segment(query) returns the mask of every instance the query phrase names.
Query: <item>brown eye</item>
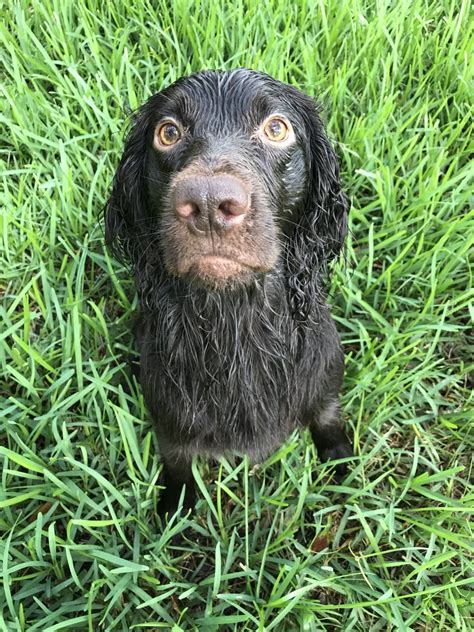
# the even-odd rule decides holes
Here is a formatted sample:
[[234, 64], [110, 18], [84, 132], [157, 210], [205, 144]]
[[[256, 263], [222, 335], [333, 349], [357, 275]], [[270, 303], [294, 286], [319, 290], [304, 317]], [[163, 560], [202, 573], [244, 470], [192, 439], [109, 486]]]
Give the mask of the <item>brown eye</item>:
[[164, 122], [159, 128], [157, 133], [158, 139], [160, 144], [164, 146], [169, 146], [173, 145], [178, 142], [181, 137], [181, 133], [178, 127], [174, 123], [170, 122]]
[[285, 140], [288, 136], [289, 132], [289, 128], [286, 122], [280, 118], [272, 118], [265, 124], [264, 128], [264, 132], [268, 139], [277, 142]]

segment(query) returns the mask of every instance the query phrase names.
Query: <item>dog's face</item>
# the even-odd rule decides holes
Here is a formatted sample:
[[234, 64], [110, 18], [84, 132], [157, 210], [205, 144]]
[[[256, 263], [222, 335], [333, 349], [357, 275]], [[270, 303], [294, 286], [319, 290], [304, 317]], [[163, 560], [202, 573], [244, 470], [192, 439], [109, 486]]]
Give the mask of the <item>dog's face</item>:
[[248, 280], [256, 273], [265, 273], [272, 269], [279, 257], [281, 246], [280, 234], [289, 228], [308, 186], [308, 157], [305, 153], [305, 124], [282, 85], [260, 75], [242, 71], [229, 74], [206, 73], [180, 80], [157, 99], [149, 138], [147, 168], [147, 194], [151, 212], [156, 219], [159, 235], [159, 244], [165, 265], [171, 274], [214, 287]]
[[[260, 73], [242, 69], [229, 72], [207, 71], [183, 78], [149, 100], [137, 114], [115, 180], [107, 211], [106, 228], [109, 242], [118, 243], [135, 264], [143, 265], [158, 255], [168, 274], [211, 289], [223, 289], [248, 282], [280, 265], [288, 267], [288, 256], [297, 260], [308, 243], [315, 253], [320, 250], [320, 265], [338, 253], [344, 239], [346, 205], [339, 186], [337, 163], [318, 116], [314, 102], [296, 89]], [[296, 237], [300, 243], [290, 256]]]

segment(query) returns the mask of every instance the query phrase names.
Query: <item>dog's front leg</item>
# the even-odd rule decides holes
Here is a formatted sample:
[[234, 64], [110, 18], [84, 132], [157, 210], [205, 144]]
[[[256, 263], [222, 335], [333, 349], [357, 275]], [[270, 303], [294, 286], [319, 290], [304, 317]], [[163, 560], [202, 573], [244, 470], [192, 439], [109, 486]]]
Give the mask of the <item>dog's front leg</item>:
[[[338, 399], [332, 399], [319, 406], [319, 411], [313, 418], [310, 423], [310, 431], [319, 456], [322, 462], [330, 461], [349, 457], [353, 455], [352, 447], [344, 431], [340, 418], [340, 412]], [[335, 470], [337, 477], [341, 478], [347, 473], [347, 463], [340, 463], [335, 466]]]
[[164, 462], [162, 475], [165, 488], [162, 492], [158, 505], [158, 511], [161, 516], [165, 516], [167, 512], [171, 516], [177, 509], [184, 485], [185, 491], [183, 502], [183, 509], [188, 510], [193, 508], [196, 500], [195, 485], [194, 479], [192, 473], [192, 457], [180, 449], [175, 448], [171, 450], [168, 446], [160, 446], [163, 460]]

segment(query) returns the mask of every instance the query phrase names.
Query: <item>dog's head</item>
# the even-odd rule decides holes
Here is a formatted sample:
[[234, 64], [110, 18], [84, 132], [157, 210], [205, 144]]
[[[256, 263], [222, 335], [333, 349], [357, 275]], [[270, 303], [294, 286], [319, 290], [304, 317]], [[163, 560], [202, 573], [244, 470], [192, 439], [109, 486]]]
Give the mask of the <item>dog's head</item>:
[[286, 273], [296, 312], [304, 312], [305, 294], [314, 276], [326, 271], [328, 262], [340, 253], [347, 227], [347, 201], [340, 187], [337, 160], [325, 133], [314, 102], [298, 90], [261, 73], [241, 69], [229, 72], [206, 71], [181, 79], [153, 97], [136, 113], [116, 175], [106, 211], [106, 239], [116, 253], [130, 260], [135, 268], [160, 266], [169, 275], [200, 286], [219, 291], [244, 284], [277, 268]]

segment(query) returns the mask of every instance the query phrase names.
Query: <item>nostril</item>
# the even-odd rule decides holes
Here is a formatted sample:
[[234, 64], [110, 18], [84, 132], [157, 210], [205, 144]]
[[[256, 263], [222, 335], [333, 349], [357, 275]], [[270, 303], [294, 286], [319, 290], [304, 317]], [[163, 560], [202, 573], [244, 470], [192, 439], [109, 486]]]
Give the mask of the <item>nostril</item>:
[[187, 202], [176, 205], [176, 210], [177, 214], [184, 219], [193, 219], [197, 218], [200, 214], [200, 210], [197, 204], [193, 202]]
[[227, 220], [236, 219], [240, 216], [242, 216], [247, 212], [248, 208], [248, 203], [245, 204], [237, 200], [231, 199], [226, 199], [219, 203], [218, 208], [218, 213], [222, 217]]
[[231, 200], [225, 200], [219, 204], [218, 209], [221, 215], [227, 218], [240, 214], [237, 210], [233, 204]]

